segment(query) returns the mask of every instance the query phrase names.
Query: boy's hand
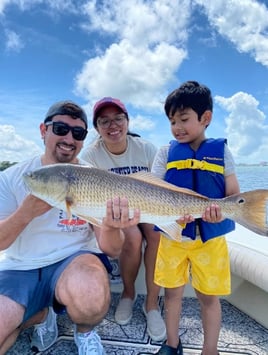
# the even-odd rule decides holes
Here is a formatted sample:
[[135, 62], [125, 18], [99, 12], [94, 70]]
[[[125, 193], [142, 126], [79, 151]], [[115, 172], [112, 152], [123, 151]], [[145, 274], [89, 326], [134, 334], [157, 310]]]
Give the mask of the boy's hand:
[[192, 215], [186, 214], [188, 215], [185, 215], [181, 217], [177, 220], [175, 221], [183, 228], [185, 228], [187, 223], [190, 223], [194, 221], [195, 219]]
[[216, 204], [211, 204], [210, 206], [206, 208], [205, 212], [203, 213], [202, 218], [205, 222], [213, 223], [217, 223], [222, 221], [224, 219], [222, 215], [220, 206]]

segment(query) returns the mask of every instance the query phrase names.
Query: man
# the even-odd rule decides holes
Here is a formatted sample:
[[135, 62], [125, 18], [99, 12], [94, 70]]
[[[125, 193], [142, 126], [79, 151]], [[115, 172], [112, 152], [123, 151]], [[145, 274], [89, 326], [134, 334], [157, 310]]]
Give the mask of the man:
[[83, 142], [87, 134], [87, 117], [82, 108], [70, 101], [60, 101], [51, 106], [40, 126], [40, 131], [45, 147], [44, 154], [8, 168], [0, 174], [0, 250], [2, 250], [0, 258], [0, 355], [5, 354], [15, 341], [20, 330], [37, 323], [50, 326], [49, 345], [43, 346], [41, 338], [39, 351], [44, 350], [55, 341], [56, 319], [51, 307], [57, 312], [66, 310], [74, 325], [74, 338], [80, 355], [92, 354], [93, 350], [97, 354], [105, 353], [99, 337], [93, 327], [104, 318], [110, 303], [110, 293], [108, 275], [109, 263], [105, 253], [112, 257], [118, 256], [124, 242], [124, 236], [120, 229], [132, 226], [139, 222], [139, 212], [136, 211], [133, 218], [129, 219], [127, 199], [115, 198], [107, 202], [107, 212], [101, 228], [94, 227], [74, 215], [71, 225], [68, 221], [64, 212], [52, 207], [43, 201], [28, 193], [22, 179], [24, 173], [45, 165], [59, 163], [82, 163], [77, 157], [83, 146]]

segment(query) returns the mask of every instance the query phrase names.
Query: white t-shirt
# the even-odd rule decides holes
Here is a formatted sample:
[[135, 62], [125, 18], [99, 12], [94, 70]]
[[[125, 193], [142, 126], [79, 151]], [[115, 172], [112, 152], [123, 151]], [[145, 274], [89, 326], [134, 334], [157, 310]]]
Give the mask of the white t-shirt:
[[126, 175], [140, 171], [151, 171], [152, 166], [155, 155], [157, 150], [155, 146], [151, 143], [139, 137], [133, 137], [129, 135], [127, 137], [127, 148], [125, 152], [119, 155], [113, 154], [107, 150], [102, 138], [99, 138], [83, 151], [81, 156], [83, 160], [89, 163], [98, 168], [104, 169], [122, 175]]
[[[68, 218], [65, 212], [56, 208], [52, 208], [51, 210], [38, 217], [34, 218], [20, 234], [10, 247], [0, 253], [0, 270], [23, 270], [39, 268], [45, 266], [55, 263], [67, 257], [80, 250], [88, 250], [100, 252], [97, 246], [95, 235], [90, 225], [76, 216], [72, 216], [72, 221], [68, 223]], [[28, 192], [22, 178], [23, 173], [41, 167], [41, 160], [39, 156], [25, 162], [14, 165], [0, 173], [0, 221], [11, 215], [21, 204]]]

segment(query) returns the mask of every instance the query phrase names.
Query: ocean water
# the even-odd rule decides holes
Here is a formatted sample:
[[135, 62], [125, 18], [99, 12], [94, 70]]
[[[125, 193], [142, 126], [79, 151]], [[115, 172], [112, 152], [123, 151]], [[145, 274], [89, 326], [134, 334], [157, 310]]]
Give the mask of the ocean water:
[[240, 189], [242, 193], [243, 192], [256, 189], [268, 189], [268, 166], [236, 166], [236, 174], [240, 185]]

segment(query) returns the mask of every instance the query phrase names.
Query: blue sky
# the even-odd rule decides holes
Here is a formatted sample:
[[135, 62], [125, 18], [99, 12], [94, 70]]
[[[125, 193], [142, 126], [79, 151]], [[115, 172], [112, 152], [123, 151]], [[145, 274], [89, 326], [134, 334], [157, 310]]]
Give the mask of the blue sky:
[[[268, 1], [236, 0], [154, 0], [112, 0], [91, 1], [81, 0], [0, 0], [0, 161], [21, 161], [43, 151], [43, 143], [40, 137], [39, 127], [49, 106], [56, 101], [71, 98], [86, 109], [90, 122], [93, 103], [104, 96], [113, 96], [121, 99], [127, 106], [130, 117], [130, 128], [152, 142], [158, 147], [165, 144], [172, 138], [168, 121], [164, 114], [163, 103], [168, 93], [187, 80], [197, 80], [210, 87], [214, 100], [213, 120], [207, 131], [207, 137], [226, 137], [237, 163], [257, 163], [268, 160]], [[96, 134], [91, 124], [85, 147], [94, 138]]]

